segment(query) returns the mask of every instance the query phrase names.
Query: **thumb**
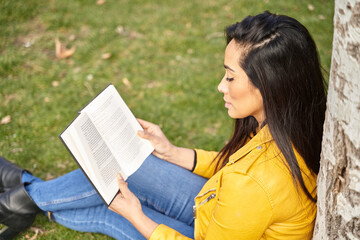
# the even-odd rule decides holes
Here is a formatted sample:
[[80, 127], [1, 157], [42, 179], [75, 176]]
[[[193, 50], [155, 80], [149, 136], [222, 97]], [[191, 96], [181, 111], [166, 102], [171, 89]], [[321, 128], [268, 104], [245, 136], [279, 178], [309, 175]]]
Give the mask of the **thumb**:
[[140, 137], [148, 140], [152, 139], [152, 135], [147, 132], [148, 131], [144, 131], [138, 130], [137, 134], [139, 135], [137, 136], [141, 136]]
[[126, 197], [129, 191], [127, 184], [122, 177], [121, 174], [118, 174], [117, 177], [118, 186], [120, 191], [124, 197]]

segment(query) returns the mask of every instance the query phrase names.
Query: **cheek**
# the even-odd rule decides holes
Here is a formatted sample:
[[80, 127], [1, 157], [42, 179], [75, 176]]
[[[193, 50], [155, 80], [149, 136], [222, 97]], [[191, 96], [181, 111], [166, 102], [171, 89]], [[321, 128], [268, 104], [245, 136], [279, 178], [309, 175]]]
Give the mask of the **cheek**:
[[247, 95], [249, 91], [246, 87], [239, 84], [233, 84], [228, 90], [229, 96], [230, 96], [232, 100], [241, 100], [242, 98], [246, 98], [246, 94]]
[[232, 86], [229, 90], [229, 94], [231, 101], [232, 106], [230, 110], [231, 110], [231, 117], [242, 118], [252, 115], [252, 116], [256, 115], [260, 112], [262, 111], [262, 99], [261, 95], [256, 92], [258, 91], [245, 85], [239, 85], [236, 87]]

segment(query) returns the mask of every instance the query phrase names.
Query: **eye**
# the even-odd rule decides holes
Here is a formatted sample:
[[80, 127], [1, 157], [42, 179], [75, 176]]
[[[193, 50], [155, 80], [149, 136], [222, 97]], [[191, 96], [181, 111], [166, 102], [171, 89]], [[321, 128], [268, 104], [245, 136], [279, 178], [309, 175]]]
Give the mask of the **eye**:
[[227, 76], [226, 80], [229, 81], [229, 82], [234, 80], [233, 76], [232, 78], [228, 78]]

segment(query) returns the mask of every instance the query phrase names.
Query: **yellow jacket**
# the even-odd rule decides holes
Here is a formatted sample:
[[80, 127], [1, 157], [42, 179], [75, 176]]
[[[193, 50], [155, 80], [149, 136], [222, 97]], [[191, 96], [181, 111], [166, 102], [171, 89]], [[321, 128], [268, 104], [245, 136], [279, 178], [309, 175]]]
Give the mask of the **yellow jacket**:
[[[195, 221], [195, 239], [219, 240], [228, 239], [284, 239], [288, 240], [299, 239], [311, 239], [316, 213], [316, 205], [308, 199], [300, 187], [296, 188], [288, 169], [278, 148], [272, 138], [267, 126], [264, 126], [249, 142], [230, 157], [229, 163], [214, 175], [215, 164], [211, 162], [218, 153], [201, 150], [197, 150], [197, 163], [194, 173], [209, 179], [195, 199], [196, 216]], [[173, 229], [161, 224], [153, 232], [150, 239], [189, 239]], [[295, 151], [296, 156], [306, 185], [309, 191], [316, 195], [316, 176], [309, 171], [300, 155]]]

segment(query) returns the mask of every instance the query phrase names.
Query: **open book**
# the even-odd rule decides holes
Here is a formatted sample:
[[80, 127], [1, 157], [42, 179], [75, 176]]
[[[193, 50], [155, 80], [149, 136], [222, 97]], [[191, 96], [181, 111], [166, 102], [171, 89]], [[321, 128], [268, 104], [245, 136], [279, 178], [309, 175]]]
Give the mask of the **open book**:
[[78, 115], [59, 136], [80, 167], [93, 185], [106, 204], [109, 205], [116, 195], [119, 189], [117, 183], [116, 176], [119, 172], [125, 180], [139, 168], [143, 162], [151, 153], [154, 149], [148, 140], [141, 139], [136, 132], [142, 128], [113, 85], [110, 84], [84, 108], [80, 111]]

